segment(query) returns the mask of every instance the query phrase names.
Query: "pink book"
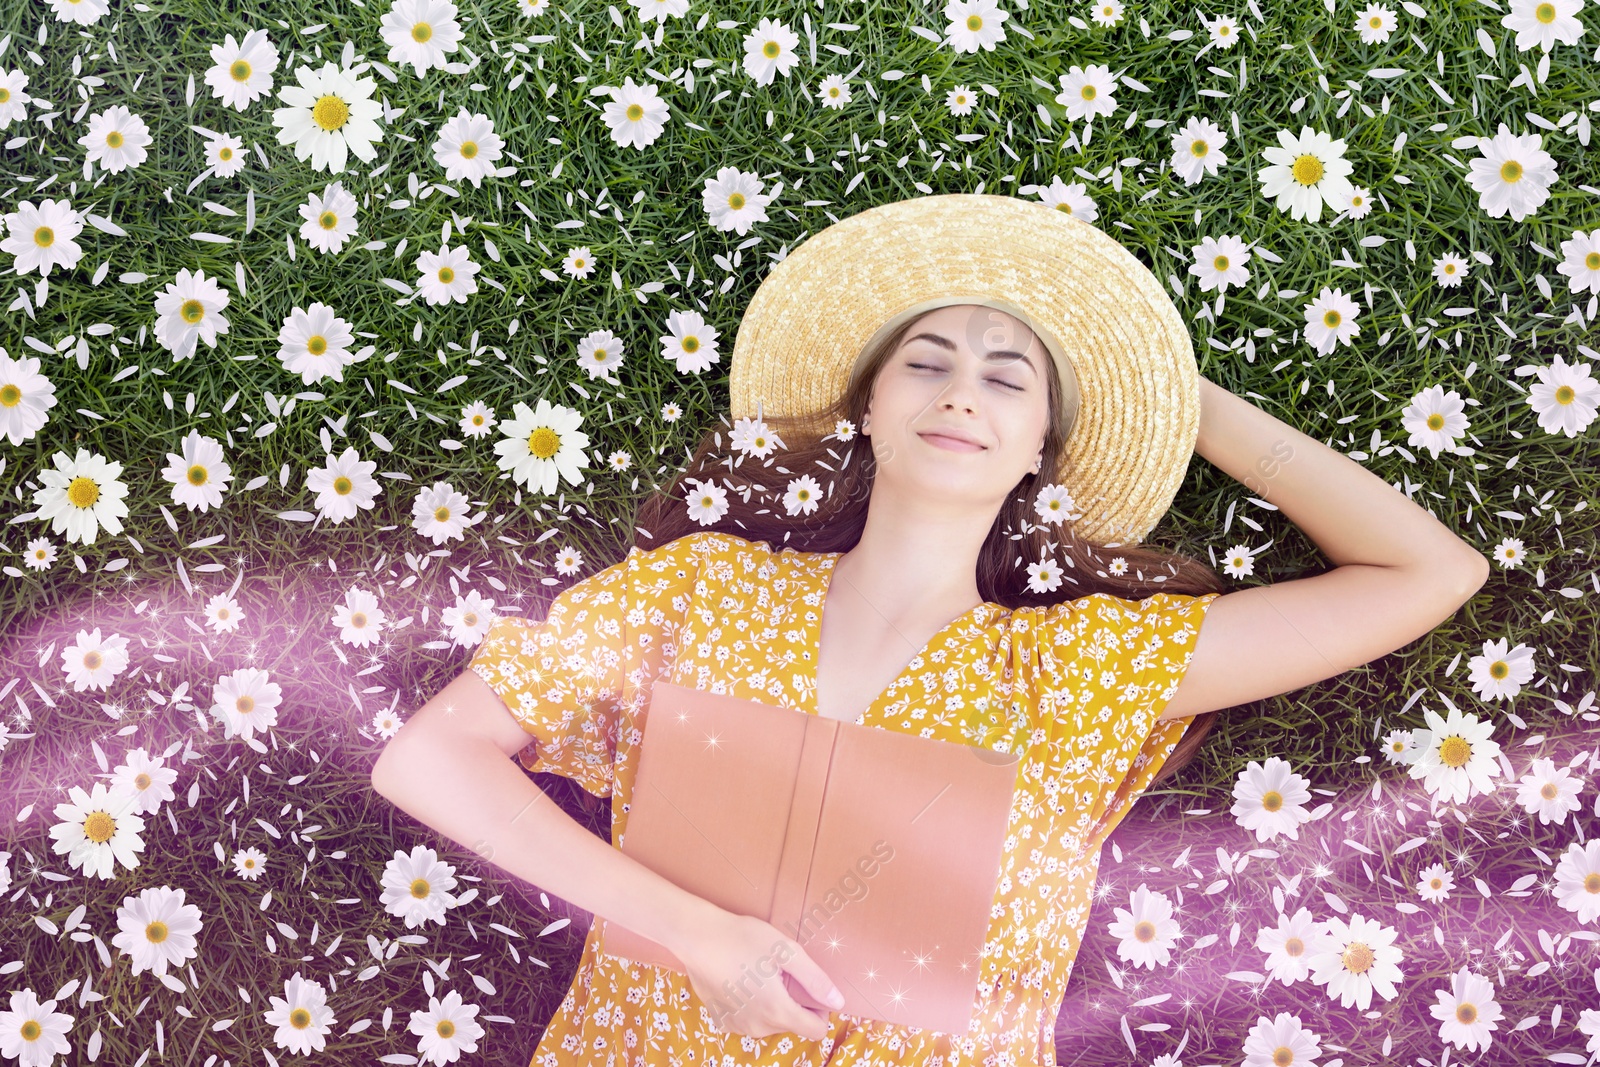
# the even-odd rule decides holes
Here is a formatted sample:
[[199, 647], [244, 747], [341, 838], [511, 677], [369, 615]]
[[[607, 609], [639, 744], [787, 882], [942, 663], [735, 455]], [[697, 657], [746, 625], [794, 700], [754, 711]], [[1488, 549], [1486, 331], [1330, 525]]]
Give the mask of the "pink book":
[[[657, 681], [653, 687], [621, 851], [666, 879], [731, 912], [761, 918], [795, 941], [824, 969], [845, 998], [842, 1013], [959, 1035], [970, 1025], [1020, 756], [865, 726]], [[680, 960], [660, 944], [614, 922], [604, 921], [600, 950], [612, 956], [686, 972]], [[786, 973], [779, 972], [790, 994], [807, 1009], [830, 1011]], [[747, 985], [717, 994], [734, 1007], [748, 997], [759, 977], [753, 960]], [[775, 949], [765, 970], [776, 971], [783, 956]]]

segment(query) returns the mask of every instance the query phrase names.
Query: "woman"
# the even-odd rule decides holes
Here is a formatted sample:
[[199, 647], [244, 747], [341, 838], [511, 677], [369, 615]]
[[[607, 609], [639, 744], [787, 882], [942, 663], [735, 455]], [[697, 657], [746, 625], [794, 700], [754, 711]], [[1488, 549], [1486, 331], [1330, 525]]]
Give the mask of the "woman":
[[[733, 357], [734, 408], [752, 383], [799, 414], [812, 387], [833, 391], [820, 421], [857, 421], [871, 448], [848, 447], [828, 468], [838, 474], [814, 513], [797, 520], [757, 501], [721, 514], [710, 532], [694, 520], [716, 493], [685, 508], [680, 487], [717, 468], [711, 434], [690, 470], [639, 513], [655, 544], [561, 593], [543, 623], [499, 619], [464, 673], [407, 722], [374, 768], [374, 786], [421, 821], [530, 881], [597, 914], [574, 982], [534, 1053], [533, 1064], [850, 1064], [869, 1060], [933, 1066], [1054, 1063], [1053, 1027], [1087, 916], [1101, 843], [1171, 757], [1194, 717], [1302, 687], [1395, 650], [1445, 620], [1486, 578], [1486, 561], [1427, 514], [1360, 466], [1196, 374], [1180, 320], [1128, 253], [1091, 226], [1005, 198], [932, 197], [864, 212], [813, 237], [766, 280], [741, 325], [739, 345], [794, 334], [784, 315], [816, 314], [808, 283], [840, 285], [834, 253], [883, 267], [897, 254], [895, 228], [865, 229], [870, 216], [916, 210], [919, 264], [859, 275], [849, 314], [806, 336], [808, 360], [784, 391], [772, 376], [797, 367], [770, 342]], [[650, 683], [657, 678], [868, 725], [1023, 754], [991, 927], [979, 967], [979, 999], [966, 1034], [947, 1034], [805, 1009], [786, 991], [782, 973], [824, 1003], [835, 982], [878, 979], [826, 973], [826, 946], [801, 946], [761, 920], [729, 913], [668, 883], [620, 853]], [[1093, 541], [1078, 531], [1116, 529], [1142, 536], [1168, 505], [1192, 450], [1271, 500], [1337, 564], [1319, 576], [1221, 595], [1198, 561]], [[613, 803], [612, 848], [576, 825], [504, 758], [530, 744], [523, 767], [564, 774]], [[1141, 341], [1101, 346], [1056, 300], [1070, 271], [1104, 280], [1119, 270], [1128, 283], [1099, 299], [1104, 321], [1158, 323]], [[1025, 502], [1061, 472], [1102, 510], [1058, 532], [1025, 521]], [[628, 926], [671, 948], [689, 973], [625, 962], [602, 951], [606, 922]], [[1075, 571], [1053, 591], [1028, 583], [1015, 563], [1057, 543]], [[773, 416], [799, 446], [773, 454], [784, 474], [828, 448], [801, 417]], [[1020, 250], [1049, 269], [995, 283]], [[1110, 556], [1128, 559], [1137, 581], [1107, 571]], [[1109, 381], [1143, 383], [1109, 404]], [[1001, 221], [1015, 238], [974, 242]], [[1121, 433], [1102, 433], [1108, 418], [1132, 414]], [[1134, 598], [1118, 595], [1157, 583], [1167, 590]], [[1163, 367], [1153, 382], [1134, 377], [1134, 368]], [[1069, 358], [1057, 337], [1084, 341]], [[1101, 366], [1088, 350], [1120, 352]]]

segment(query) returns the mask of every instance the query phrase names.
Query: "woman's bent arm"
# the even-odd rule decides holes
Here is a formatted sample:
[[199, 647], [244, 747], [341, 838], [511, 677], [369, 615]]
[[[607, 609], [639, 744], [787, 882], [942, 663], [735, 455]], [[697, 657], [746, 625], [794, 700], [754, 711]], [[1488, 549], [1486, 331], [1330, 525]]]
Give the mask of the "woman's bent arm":
[[414, 715], [388, 743], [372, 770], [373, 789], [417, 820], [535, 886], [658, 942], [675, 953], [696, 923], [714, 905], [668, 881], [594, 835], [560, 808], [509, 757], [505, 747], [528, 740], [490, 686], [468, 669]]

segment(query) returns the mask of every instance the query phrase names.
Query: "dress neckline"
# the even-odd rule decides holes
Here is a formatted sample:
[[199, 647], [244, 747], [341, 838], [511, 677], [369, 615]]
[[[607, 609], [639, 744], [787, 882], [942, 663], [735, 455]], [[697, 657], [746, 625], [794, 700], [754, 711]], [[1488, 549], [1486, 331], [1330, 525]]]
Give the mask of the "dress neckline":
[[[907, 661], [895, 678], [866, 705], [854, 720], [855, 725], [862, 725], [886, 700], [890, 692], [902, 683], [912, 669], [911, 663], [924, 659], [931, 652], [951, 640], [962, 624], [981, 612], [987, 614], [988, 609], [1003, 607], [991, 602], [982, 602], [954, 618], [927, 640]], [[820, 576], [821, 595], [815, 621], [809, 628], [809, 645], [816, 653], [811, 662], [811, 683], [808, 696], [804, 702], [807, 714], [819, 716], [817, 675], [820, 662], [820, 643], [822, 619], [830, 596], [835, 567], [843, 552], [816, 553], [821, 568], [813, 573]]]

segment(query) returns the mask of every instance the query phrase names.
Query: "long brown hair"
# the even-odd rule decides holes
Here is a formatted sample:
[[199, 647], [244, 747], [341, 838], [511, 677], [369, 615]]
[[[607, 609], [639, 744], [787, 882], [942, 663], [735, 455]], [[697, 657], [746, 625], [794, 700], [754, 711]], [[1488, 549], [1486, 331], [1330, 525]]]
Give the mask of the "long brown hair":
[[[763, 413], [762, 424], [783, 446], [759, 461], [731, 447], [727, 415], [704, 435], [688, 461], [668, 486], [646, 496], [635, 510], [636, 547], [646, 551], [693, 532], [714, 530], [765, 543], [775, 552], [787, 546], [808, 553], [847, 552], [858, 543], [865, 524], [877, 464], [873, 449], [855, 434], [880, 370], [918, 319], [911, 320], [864, 350], [847, 391], [825, 410], [793, 417]], [[1049, 524], [1034, 522], [1033, 499], [1057, 469], [1074, 413], [1064, 411], [1060, 377], [1053, 358], [1045, 361], [1051, 417], [1043, 444], [1039, 474], [1025, 474], [1001, 507], [977, 558], [977, 586], [983, 599], [1005, 607], [1048, 606], [1100, 591], [1134, 601], [1159, 592], [1199, 595], [1224, 590], [1221, 582], [1207, 563], [1185, 554], [1127, 545], [1101, 545], [1076, 536], [1071, 523]], [[1220, 712], [1198, 713], [1151, 784], [1162, 782], [1191, 761]], [[727, 511], [709, 527], [692, 518], [686, 505], [691, 481], [720, 482], [727, 490]], [[813, 512], [790, 517], [783, 503], [786, 480], [812, 472], [831, 472]], [[1031, 592], [1025, 563], [1051, 553], [1065, 560], [1064, 583], [1052, 592]], [[1118, 556], [1127, 563], [1122, 574], [1111, 573], [1107, 564]], [[758, 472], [740, 471], [748, 463], [761, 463]]]

